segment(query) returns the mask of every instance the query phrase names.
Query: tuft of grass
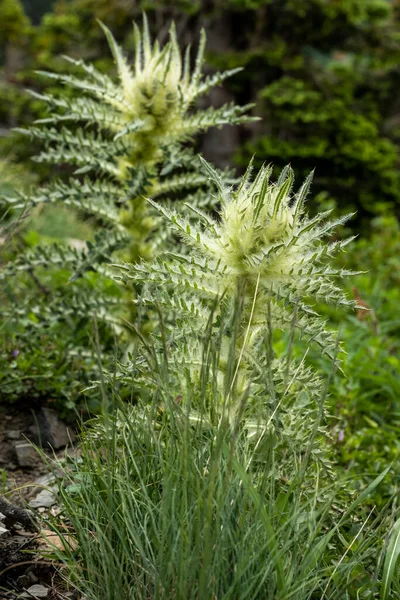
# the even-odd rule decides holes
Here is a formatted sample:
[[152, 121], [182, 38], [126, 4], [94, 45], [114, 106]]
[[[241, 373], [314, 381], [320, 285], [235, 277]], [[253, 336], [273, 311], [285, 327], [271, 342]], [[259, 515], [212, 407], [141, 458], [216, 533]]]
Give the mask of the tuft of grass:
[[[181, 377], [186, 377], [185, 387], [172, 375], [168, 360], [168, 346], [159, 354], [148, 344], [152, 361], [148, 373], [148, 387], [137, 387], [136, 406], [123, 404], [116, 395], [108, 400], [111, 411], [95, 419], [83, 434], [79, 458], [66, 465], [59, 487], [63, 516], [68, 525], [68, 534], [55, 522], [53, 527], [64, 542], [64, 550], [56, 553], [66, 567], [65, 576], [87, 600], [148, 599], [206, 600], [213, 599], [255, 600], [260, 599], [331, 600], [379, 598], [381, 585], [393, 585], [391, 598], [400, 598], [394, 579], [395, 569], [387, 566], [387, 556], [396, 552], [392, 542], [385, 543], [385, 536], [398, 515], [388, 507], [379, 513], [369, 500], [388, 473], [388, 468], [355, 498], [345, 494], [347, 482], [333, 479], [313, 458], [317, 449], [323, 450], [324, 441], [316, 435], [324, 411], [316, 411], [314, 427], [309, 430], [304, 447], [278, 444], [281, 437], [285, 438], [285, 421], [276, 420], [273, 427], [263, 427], [256, 438], [249, 436], [240, 410], [234, 423], [228, 418], [231, 387], [227, 384], [226, 411], [213, 420], [205, 407], [214, 404], [211, 394], [216, 393], [215, 379], [218, 375], [218, 348], [212, 345], [204, 350], [201, 383], [191, 381], [189, 372], [182, 363]], [[132, 357], [132, 383], [137, 382], [137, 365], [143, 377], [143, 349]], [[383, 564], [388, 583], [383, 582], [381, 574]], [[192, 403], [199, 407], [193, 419]], [[281, 392], [277, 388], [275, 397], [279, 403]], [[249, 397], [242, 395], [242, 407]], [[234, 378], [234, 365], [228, 370]]]

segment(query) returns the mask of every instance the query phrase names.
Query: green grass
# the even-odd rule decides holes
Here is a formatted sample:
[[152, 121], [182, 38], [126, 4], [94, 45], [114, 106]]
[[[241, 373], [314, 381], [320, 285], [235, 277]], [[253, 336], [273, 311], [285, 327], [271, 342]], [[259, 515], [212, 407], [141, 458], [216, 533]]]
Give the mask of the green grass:
[[[314, 427], [305, 432], [306, 443], [301, 450], [287, 442], [284, 419], [275, 419], [272, 426], [260, 426], [256, 439], [250, 438], [239, 413], [234, 424], [220, 414], [215, 418], [204, 408], [199, 414], [199, 397], [209, 401], [202, 406], [212, 406], [215, 374], [213, 356], [204, 365], [200, 383], [191, 380], [183, 363], [180, 376], [186, 375], [186, 385], [178, 387], [165, 352], [148, 371], [147, 387], [136, 387], [136, 406], [123, 404], [115, 397], [105, 398], [104, 406], [111, 405], [113, 410], [95, 419], [83, 434], [80, 457], [67, 463], [59, 485], [63, 515], [69, 527], [69, 540], [64, 537], [65, 551], [56, 553], [66, 566], [65, 575], [87, 600], [152, 599], [204, 600], [215, 599], [337, 600], [381, 597], [381, 586], [390, 591], [390, 598], [400, 598], [400, 587], [396, 578], [398, 552], [397, 525], [391, 530], [391, 525], [398, 517], [398, 510], [389, 503], [378, 511], [373, 504], [373, 495], [388, 475], [388, 468], [357, 496], [347, 492], [349, 482], [340, 477], [333, 477], [313, 459], [317, 450], [323, 451], [324, 441], [318, 436], [323, 410], [315, 412]], [[132, 383], [137, 384], [139, 370], [143, 378], [143, 349], [132, 362]], [[283, 405], [285, 400], [276, 389], [276, 401]], [[62, 537], [64, 531], [56, 522], [52, 526]], [[230, 414], [228, 397], [225, 414]]]

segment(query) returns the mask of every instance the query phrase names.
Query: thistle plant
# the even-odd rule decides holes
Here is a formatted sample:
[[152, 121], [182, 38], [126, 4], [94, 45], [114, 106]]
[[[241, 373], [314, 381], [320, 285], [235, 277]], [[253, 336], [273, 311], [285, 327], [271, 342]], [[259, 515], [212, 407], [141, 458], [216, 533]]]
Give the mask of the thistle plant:
[[[230, 325], [226, 327], [220, 342], [221, 401], [223, 406], [235, 387], [238, 402], [231, 404], [230, 415], [235, 416], [240, 409], [241, 397], [252, 386], [252, 395], [257, 395], [257, 386], [268, 371], [284, 390], [290, 382], [313, 381], [309, 387], [319, 389], [310, 372], [294, 364], [288, 356], [287, 367], [262, 348], [263, 341], [275, 331], [296, 331], [308, 341], [317, 343], [323, 353], [334, 359], [337, 349], [336, 337], [309, 302], [354, 306], [354, 301], [348, 299], [334, 280], [349, 275], [350, 271], [335, 268], [325, 263], [353, 239], [326, 242], [322, 239], [348, 220], [351, 215], [328, 221], [329, 210], [310, 219], [305, 212], [305, 202], [312, 179], [310, 175], [297, 193], [292, 193], [293, 173], [289, 166], [285, 168], [275, 184], [270, 181], [272, 168], [264, 165], [253, 179], [251, 163], [238, 187], [229, 187], [207, 162], [203, 161], [205, 171], [215, 185], [221, 209], [218, 221], [193, 205], [187, 207], [199, 217], [199, 224], [193, 224], [185, 216], [160, 205], [152, 199], [147, 200], [168, 222], [173, 231], [180, 235], [189, 248], [188, 252], [166, 252], [153, 262], [119, 266], [125, 280], [145, 283], [147, 287], [142, 301], [166, 305], [178, 315], [180, 326], [175, 338], [185, 330], [197, 332], [193, 339], [201, 339], [206, 329], [210, 308], [214, 306], [214, 330], [219, 332], [221, 323], [229, 315], [237, 315]], [[201, 364], [196, 340], [179, 354], [178, 363], [188, 355], [194, 358], [194, 364]], [[235, 365], [234, 376], [229, 386], [222, 385], [232, 361]], [[264, 402], [271, 403], [264, 385]]]
[[[75, 169], [68, 181], [56, 180], [30, 194], [20, 192], [4, 199], [4, 204], [22, 210], [40, 204], [61, 204], [79, 209], [102, 224], [100, 233], [79, 259], [74, 251], [68, 253], [56, 246], [44, 261], [42, 249], [19, 260], [18, 269], [29, 270], [36, 266], [62, 263], [74, 273], [74, 279], [89, 270], [101, 270], [101, 264], [108, 261], [116, 249], [130, 247], [130, 252], [124, 256], [135, 262], [139, 257], [150, 258], [165, 240], [164, 231], [155, 232], [156, 224], [143, 199], [143, 193], [168, 201], [193, 191], [192, 200], [201, 204], [208, 200], [201, 193], [207, 179], [198, 170], [198, 160], [184, 144], [195, 134], [206, 130], [210, 127], [243, 122], [252, 119], [245, 114], [249, 107], [226, 106], [216, 109], [194, 110], [197, 98], [241, 69], [235, 69], [204, 78], [202, 74], [206, 34], [202, 32], [194, 68], [191, 73], [190, 47], [186, 50], [184, 59], [178, 46], [174, 25], [170, 28], [170, 41], [161, 49], [158, 42], [151, 44], [147, 20], [144, 15], [143, 33], [134, 25], [135, 59], [131, 67], [109, 29], [102, 25], [116, 63], [118, 82], [80, 60], [69, 59], [81, 76], [39, 72], [74, 90], [75, 94], [57, 96], [32, 92], [34, 96], [47, 103], [50, 113], [49, 117], [38, 121], [31, 129], [18, 131], [44, 143], [45, 149], [36, 157], [35, 161], [70, 165]], [[3, 278], [14, 269], [11, 264], [3, 273]]]
[[94, 217], [110, 230], [108, 254], [116, 247], [115, 230], [126, 234], [125, 244], [131, 244], [130, 260], [152, 256], [157, 240], [149, 241], [149, 235], [156, 227], [143, 199], [143, 194], [155, 197], [172, 198], [204, 188], [207, 180], [198, 171], [198, 160], [184, 144], [193, 136], [210, 128], [253, 120], [246, 113], [250, 106], [225, 105], [217, 109], [196, 110], [195, 104], [199, 97], [242, 69], [234, 69], [207, 77], [202, 76], [206, 34], [202, 32], [193, 71], [189, 47], [183, 57], [178, 45], [174, 25], [170, 26], [170, 41], [161, 49], [158, 41], [151, 43], [147, 20], [144, 15], [143, 32], [134, 24], [135, 54], [133, 64], [129, 63], [109, 30], [102, 25], [115, 61], [117, 72], [117, 81], [81, 60], [67, 59], [74, 67], [78, 74], [39, 73], [71, 89], [75, 93], [58, 95], [31, 93], [47, 104], [50, 112], [48, 117], [37, 121], [33, 128], [18, 131], [44, 143], [45, 149], [36, 157], [36, 161], [72, 165], [75, 174], [67, 182], [55, 181], [30, 195], [19, 194], [5, 201], [16, 209], [46, 203], [61, 203], [75, 207]]
[[[36, 122], [31, 128], [17, 130], [45, 146], [34, 160], [63, 166], [67, 173], [28, 193], [24, 190], [14, 192], [1, 200], [5, 209], [13, 208], [18, 220], [22, 210], [24, 216], [37, 205], [64, 205], [91, 219], [96, 231], [93, 239], [80, 249], [60, 244], [30, 249], [2, 267], [0, 277], [3, 281], [27, 273], [29, 285], [47, 275], [50, 269], [69, 273], [70, 283], [80, 278], [80, 287], [72, 286], [45, 298], [46, 316], [51, 305], [58, 317], [69, 306], [78, 318], [98, 318], [112, 324], [119, 334], [125, 318], [133, 318], [130, 299], [127, 306], [119, 291], [113, 289], [110, 298], [108, 315], [105, 307], [107, 298], [101, 298], [103, 309], [98, 311], [99, 298], [93, 280], [93, 273], [115, 285], [109, 278], [107, 267], [112, 257], [136, 262], [140, 258], [149, 259], [168, 244], [167, 231], [143, 197], [147, 194], [169, 205], [186, 197], [199, 207], [208, 205], [212, 198], [208, 190], [208, 182], [191, 147], [193, 136], [210, 128], [253, 120], [246, 113], [249, 108], [226, 105], [219, 108], [196, 109], [197, 99], [241, 69], [235, 69], [205, 77], [202, 73], [205, 47], [205, 34], [203, 30], [195, 59], [191, 60], [190, 47], [182, 54], [178, 45], [175, 28], [172, 24], [168, 43], [161, 47], [158, 41], [151, 42], [147, 20], [144, 15], [142, 31], [134, 24], [135, 51], [133, 63], [128, 61], [110, 31], [102, 24], [116, 65], [116, 79], [79, 60], [67, 59], [72, 66], [71, 74], [39, 72], [43, 76], [62, 85], [58, 94], [32, 94], [48, 106], [49, 116]], [[16, 318], [14, 303], [5, 310], [10, 319]], [[119, 294], [121, 302], [116, 306], [114, 300]], [[76, 297], [84, 295], [84, 306]], [[36, 293], [32, 303], [40, 302]]]

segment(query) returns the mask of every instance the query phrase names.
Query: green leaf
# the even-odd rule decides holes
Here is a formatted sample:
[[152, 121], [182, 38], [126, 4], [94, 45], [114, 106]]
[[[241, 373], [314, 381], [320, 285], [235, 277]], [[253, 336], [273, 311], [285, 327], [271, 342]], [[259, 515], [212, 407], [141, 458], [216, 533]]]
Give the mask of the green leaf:
[[383, 572], [381, 588], [381, 600], [386, 600], [390, 599], [391, 585], [394, 579], [400, 553], [400, 519], [398, 519], [393, 526], [386, 552], [385, 560], [383, 568]]

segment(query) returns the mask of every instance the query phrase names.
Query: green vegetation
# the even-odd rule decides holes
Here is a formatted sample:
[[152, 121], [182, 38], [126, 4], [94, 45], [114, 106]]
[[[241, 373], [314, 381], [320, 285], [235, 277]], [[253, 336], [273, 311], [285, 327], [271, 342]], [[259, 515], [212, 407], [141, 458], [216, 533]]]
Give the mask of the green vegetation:
[[[216, 109], [196, 110], [195, 104], [199, 97], [241, 69], [236, 69], [206, 77], [202, 73], [205, 39], [203, 31], [192, 70], [189, 46], [183, 59], [177, 43], [175, 28], [171, 25], [169, 42], [161, 49], [158, 41], [151, 43], [147, 20], [144, 16], [143, 32], [134, 26], [135, 51], [133, 64], [128, 63], [110, 31], [102, 24], [116, 64], [118, 81], [98, 71], [92, 64], [69, 59], [78, 74], [69, 75], [40, 72], [46, 77], [61, 83], [69, 90], [63, 94], [32, 94], [48, 104], [50, 115], [37, 121], [37, 125], [19, 132], [41, 142], [45, 147], [35, 161], [65, 165], [57, 178], [33, 191], [17, 190], [1, 200], [5, 213], [14, 213], [7, 223], [9, 229], [17, 228], [27, 211], [47, 205], [71, 209], [63, 224], [64, 236], [51, 246], [48, 242], [56, 235], [57, 217], [53, 217], [51, 237], [44, 235], [47, 223], [36, 216], [34, 234], [28, 232], [22, 241], [30, 248], [2, 267], [0, 278], [3, 282], [18, 277], [24, 302], [23, 313], [29, 315], [24, 322], [15, 306], [16, 290], [5, 284], [7, 328], [12, 330], [3, 349], [3, 363], [9, 360], [10, 347], [30, 347], [32, 322], [60, 340], [52, 351], [53, 369], [49, 368], [49, 344], [36, 344], [35, 361], [45, 366], [32, 374], [31, 360], [26, 363], [20, 358], [16, 363], [11, 385], [9, 376], [0, 379], [3, 394], [10, 399], [22, 395], [43, 396], [48, 389], [46, 381], [59, 373], [57, 364], [72, 374], [85, 368], [80, 357], [89, 354], [87, 321], [92, 316], [113, 328], [108, 337], [121, 334], [128, 318], [135, 318], [130, 297], [124, 304], [121, 294], [110, 280], [107, 264], [116, 252], [133, 262], [153, 256], [170, 243], [147, 207], [144, 196], [149, 195], [166, 203], [178, 202], [187, 192], [197, 206], [210, 206], [213, 202], [207, 190], [207, 177], [198, 171], [199, 160], [187, 144], [190, 137], [209, 128], [255, 120], [245, 114], [249, 106], [224, 105]], [[78, 243], [64, 234], [76, 223], [76, 211], [92, 221], [87, 243]], [[67, 399], [68, 408], [73, 405], [77, 390], [76, 379], [72, 377], [71, 385], [62, 378], [64, 390], [58, 387], [52, 393]], [[81, 347], [76, 368], [74, 355], [70, 366], [65, 360], [70, 354], [69, 335], [65, 336], [64, 327], [75, 332], [75, 341]], [[110, 346], [104, 343], [102, 351], [106, 353]], [[74, 239], [79, 230], [75, 227]]]
[[[331, 387], [331, 399], [337, 419], [336, 438], [343, 429], [344, 440], [337, 445], [341, 462], [356, 474], [362, 473], [363, 480], [371, 478], [389, 463], [398, 472], [400, 446], [399, 441], [400, 413], [399, 409], [400, 371], [399, 355], [400, 323], [398, 307], [400, 300], [400, 263], [399, 259], [400, 241], [399, 225], [395, 218], [377, 218], [371, 223], [372, 231], [369, 239], [361, 238], [354, 243], [352, 249], [342, 261], [346, 267], [362, 269], [366, 272], [355, 277], [349, 286], [349, 293], [371, 309], [346, 316], [340, 313], [330, 316], [331, 320], [341, 321], [342, 337], [347, 354], [342, 357], [345, 377], [335, 377]], [[382, 495], [386, 498], [398, 489], [395, 477]]]
[[[269, 598], [290, 599], [399, 598], [400, 588], [389, 564], [397, 561], [396, 537], [390, 535], [390, 524], [395, 517], [388, 509], [380, 514], [369, 504], [386, 471], [356, 498], [346, 498], [341, 488], [348, 483], [342, 480], [334, 482], [310, 459], [319, 445], [312, 431], [307, 431], [310, 453], [297, 451], [288, 439], [284, 447], [275, 445], [282, 432], [283, 423], [276, 419], [275, 427], [251, 442], [239, 421], [231, 426], [225, 419], [210, 424], [206, 417], [194, 421], [186, 409], [198, 395], [212, 404], [220, 400], [212, 397], [213, 381], [217, 376], [211, 365], [220, 359], [211, 352], [209, 364], [204, 370], [202, 384], [191, 382], [186, 391], [176, 387], [176, 381], [168, 379], [168, 366], [161, 358], [158, 372], [149, 364], [149, 384], [156, 377], [162, 385], [135, 409], [124, 407], [110, 420], [96, 420], [84, 437], [80, 462], [67, 465], [60, 489], [65, 515], [72, 526], [69, 534], [53, 525], [64, 544], [64, 551], [53, 551], [67, 566], [68, 580], [90, 600], [130, 597], [170, 599], [198, 599], [219, 598], [254, 599]], [[391, 595], [380, 594], [387, 587]], [[300, 417], [295, 425], [303, 428]], [[392, 546], [385, 543], [391, 536]], [[187, 379], [183, 367], [180, 374]]]
[[297, 171], [303, 178], [311, 169], [316, 168], [314, 189], [320, 200], [333, 199], [342, 210], [357, 209], [359, 220], [365, 224], [365, 217], [399, 207], [398, 104], [396, 100], [397, 68], [400, 50], [398, 29], [399, 9], [397, 3], [384, 0], [319, 0], [271, 2], [249, 2], [237, 0], [230, 3], [234, 8], [233, 18], [242, 24], [241, 50], [215, 60], [220, 67], [226, 67], [233, 61], [246, 67], [244, 76], [249, 84], [257, 88], [258, 113], [264, 117], [264, 125], [239, 154], [246, 163], [248, 154], [256, 152], [259, 157], [268, 157], [278, 168], [290, 161], [296, 166]]
[[[64, 542], [64, 551], [55, 550], [66, 578], [88, 599], [146, 598], [347, 600], [400, 598], [399, 573], [400, 341], [400, 250], [397, 102], [395, 98], [399, 49], [398, 4], [384, 0], [261, 0], [211, 2], [206, 11], [197, 3], [142, 2], [148, 12], [141, 29], [130, 24], [140, 10], [118, 0], [54, 2], [54, 10], [33, 26], [18, 2], [0, 1], [3, 74], [0, 83], [0, 303], [0, 400], [55, 405], [64, 416], [82, 408], [98, 415], [83, 427], [80, 458], [68, 459], [59, 486], [63, 514], [70, 527], [67, 537], [56, 518], [53, 526]], [[202, 143], [206, 154], [217, 150], [226, 125], [237, 125], [237, 139], [217, 166], [197, 156]], [[230, 154], [245, 171], [243, 176], [221, 168]], [[33, 143], [40, 148], [34, 168], [29, 161]], [[199, 24], [208, 23], [208, 52]], [[198, 51], [191, 55], [188, 44], [195, 39]]]
[[[222, 4], [214, 0], [204, 8], [199, 2], [152, 2], [126, 3], [119, 0], [82, 0], [58, 1], [37, 27], [29, 26], [17, 2], [0, 2], [0, 22], [5, 23], [7, 34], [2, 40], [12, 39], [18, 55], [16, 76], [10, 74], [0, 96], [0, 118], [7, 126], [32, 122], [32, 116], [42, 116], [42, 106], [27, 97], [23, 89], [34, 84], [36, 89], [43, 89], [43, 83], [31, 81], [33, 68], [64, 71], [61, 53], [89, 59], [103, 72], [111, 73], [112, 64], [106, 57], [106, 49], [95, 19], [100, 19], [113, 31], [128, 50], [133, 48], [131, 21], [139, 18], [141, 9], [148, 11], [151, 27], [156, 31], [174, 19], [187, 40], [197, 40], [199, 27], [206, 21], [211, 43], [207, 55], [208, 64], [223, 70], [244, 66], [244, 72], [229, 84], [227, 89], [239, 105], [257, 101], [256, 113], [264, 119], [259, 126], [248, 128], [236, 153], [240, 165], [245, 166], [253, 153], [274, 163], [277, 171], [292, 161], [300, 180], [315, 168], [314, 193], [321, 204], [334, 199], [341, 211], [358, 210], [359, 225], [365, 225], [370, 216], [399, 208], [399, 163], [398, 78], [397, 67], [400, 55], [399, 6], [394, 0], [284, 0], [278, 2], [263, 0], [230, 0]], [[22, 142], [18, 142], [20, 155], [28, 158]], [[0, 142], [10, 148], [9, 138]], [[17, 39], [11, 35], [16, 29], [20, 32]], [[8, 17], [12, 6], [12, 23]]]

